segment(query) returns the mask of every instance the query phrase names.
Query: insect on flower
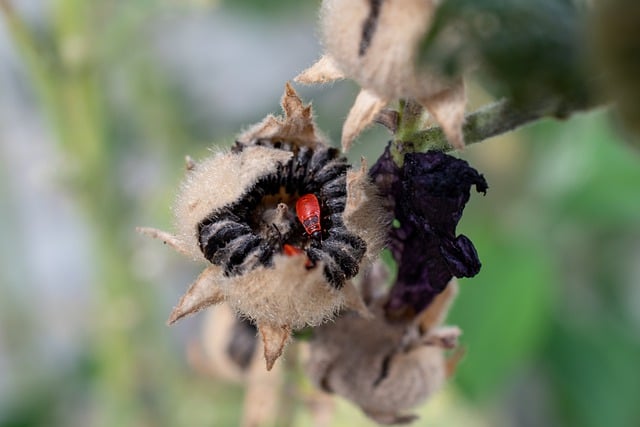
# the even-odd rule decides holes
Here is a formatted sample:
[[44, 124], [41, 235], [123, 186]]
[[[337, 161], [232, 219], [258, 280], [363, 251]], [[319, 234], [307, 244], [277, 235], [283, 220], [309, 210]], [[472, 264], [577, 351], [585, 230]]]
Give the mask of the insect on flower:
[[[154, 229], [139, 229], [144, 233], [161, 239], [180, 252], [209, 263], [207, 267], [179, 302], [169, 320], [169, 324], [214, 304], [226, 302], [239, 314], [254, 323], [262, 336], [269, 369], [281, 353], [293, 330], [322, 323], [344, 307], [366, 313], [366, 308], [351, 280], [359, 271], [363, 262], [368, 262], [377, 255], [382, 245], [387, 213], [381, 210], [376, 190], [364, 167], [356, 173], [337, 149], [329, 146], [315, 127], [310, 106], [304, 106], [292, 87], [287, 85], [282, 101], [285, 117], [269, 116], [240, 135], [231, 150], [219, 152], [198, 163], [190, 162], [174, 207], [177, 234], [173, 235]], [[318, 199], [323, 200], [321, 211]]]
[[317, 197], [313, 194], [305, 194], [299, 198], [296, 204], [296, 210], [297, 216], [308, 234], [317, 241], [320, 240], [322, 230], [320, 220], [320, 206]]

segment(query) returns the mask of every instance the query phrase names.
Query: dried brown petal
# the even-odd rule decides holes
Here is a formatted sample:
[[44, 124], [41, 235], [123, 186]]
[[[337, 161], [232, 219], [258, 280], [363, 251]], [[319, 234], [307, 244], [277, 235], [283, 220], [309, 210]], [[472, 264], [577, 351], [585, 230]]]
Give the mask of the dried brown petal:
[[173, 249], [182, 254], [189, 256], [191, 253], [190, 249], [186, 247], [185, 243], [180, 239], [176, 236], [170, 233], [159, 230], [154, 228], [144, 227], [136, 227], [136, 231], [141, 234], [148, 236], [155, 239], [158, 239], [162, 241]]
[[347, 202], [343, 215], [345, 223], [349, 229], [364, 239], [367, 243], [367, 251], [366, 256], [369, 262], [376, 260], [387, 239], [385, 232], [392, 222], [392, 213], [384, 207], [377, 188], [370, 177], [365, 158], [361, 158], [361, 168], [354, 170], [348, 170], [347, 175]]
[[174, 323], [178, 320], [186, 316], [197, 312], [212, 305], [223, 302], [225, 298], [224, 294], [220, 288], [216, 285], [215, 281], [219, 272], [219, 267], [215, 266], [210, 266], [203, 271], [190, 287], [180, 300], [178, 304], [172, 312], [167, 323], [170, 325]]
[[345, 78], [344, 74], [340, 71], [335, 62], [329, 55], [323, 55], [317, 62], [294, 78], [295, 83], [308, 84], [322, 84]]
[[258, 329], [262, 337], [264, 348], [264, 358], [265, 356], [267, 370], [271, 370], [275, 362], [281, 355], [287, 342], [291, 335], [291, 328], [286, 325], [278, 326], [266, 323], [258, 323]]
[[462, 130], [462, 126], [464, 122], [464, 118], [466, 102], [466, 97], [463, 80], [460, 78], [451, 87], [444, 90], [439, 94], [418, 101], [434, 116], [432, 117], [440, 124], [448, 140], [453, 147], [459, 150], [463, 149], [465, 145]]
[[380, 112], [389, 102], [373, 92], [362, 88], [355, 101], [354, 104], [349, 112], [342, 129], [342, 138], [341, 143], [344, 151], [348, 151], [356, 137], [366, 128], [373, 123]]
[[282, 140], [311, 147], [315, 147], [318, 144], [326, 144], [326, 138], [316, 129], [310, 105], [305, 106], [291, 85], [288, 82], [285, 87], [285, 91], [281, 100], [281, 105], [285, 114], [284, 117], [276, 117], [272, 115], [267, 116], [263, 121], [251, 127], [240, 135], [237, 139], [240, 143], [249, 144], [253, 141], [259, 139]]
[[428, 307], [420, 313], [416, 320], [416, 321], [420, 326], [421, 331], [426, 331], [436, 327], [444, 322], [446, 313], [448, 312], [453, 301], [457, 295], [459, 287], [456, 278], [453, 278], [449, 283], [440, 296], [436, 297]]

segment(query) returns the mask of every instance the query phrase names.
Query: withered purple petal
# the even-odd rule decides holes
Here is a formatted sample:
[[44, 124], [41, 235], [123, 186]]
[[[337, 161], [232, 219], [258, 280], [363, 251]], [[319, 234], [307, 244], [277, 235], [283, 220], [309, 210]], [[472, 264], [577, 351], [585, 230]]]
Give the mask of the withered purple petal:
[[398, 168], [392, 161], [388, 148], [370, 172], [376, 181], [382, 184], [381, 190], [388, 199], [393, 199], [396, 217], [400, 223], [400, 227], [391, 229], [389, 247], [394, 258], [398, 263], [398, 277], [390, 293], [389, 301], [386, 307], [388, 314], [394, 317], [412, 317], [428, 306], [434, 297], [444, 289], [452, 277], [472, 277], [479, 272], [481, 265], [473, 243], [464, 235], [456, 236], [456, 227], [462, 215], [463, 210], [470, 197], [470, 188], [475, 185], [477, 191], [485, 193], [488, 187], [484, 177], [462, 160], [437, 151], [406, 154], [403, 168]]
[[391, 290], [386, 308], [387, 312], [396, 318], [410, 318], [425, 308], [437, 294], [442, 291], [451, 278], [451, 274], [447, 268], [442, 268], [443, 263], [438, 240], [434, 238], [426, 239], [419, 237], [419, 233], [413, 233], [411, 238], [405, 240], [401, 256], [398, 260], [398, 274], [396, 282]]
[[394, 195], [400, 184], [400, 173], [401, 171], [393, 160], [389, 150], [390, 144], [389, 143], [382, 155], [370, 169], [369, 174], [375, 183], [381, 196], [384, 197], [385, 208], [391, 210], [395, 210], [396, 201]]
[[475, 248], [472, 242], [464, 235], [460, 235], [453, 241], [446, 239], [441, 241], [441, 252], [446, 261], [452, 275], [456, 277], [474, 277], [480, 270], [481, 265]]

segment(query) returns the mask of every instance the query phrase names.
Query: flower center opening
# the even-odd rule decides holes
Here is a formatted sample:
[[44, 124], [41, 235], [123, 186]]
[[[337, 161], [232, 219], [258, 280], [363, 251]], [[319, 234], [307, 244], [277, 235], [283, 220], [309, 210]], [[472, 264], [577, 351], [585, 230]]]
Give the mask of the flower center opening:
[[[361, 238], [346, 229], [342, 217], [346, 204], [346, 173], [349, 166], [336, 149], [323, 147], [315, 150], [308, 147], [275, 141], [261, 140], [260, 145], [290, 151], [294, 154], [289, 161], [280, 165], [270, 174], [263, 176], [237, 201], [213, 212], [198, 224], [197, 231], [201, 250], [210, 262], [224, 267], [226, 276], [240, 275], [260, 265], [272, 267], [274, 254], [292, 255], [300, 251], [307, 254], [309, 269], [322, 261], [324, 275], [331, 284], [338, 288], [357, 273], [359, 264], [366, 250], [366, 244]], [[296, 211], [296, 204], [304, 195], [313, 195], [317, 200], [317, 207], [311, 208], [303, 203], [304, 214]], [[240, 144], [234, 151], [243, 151]]]

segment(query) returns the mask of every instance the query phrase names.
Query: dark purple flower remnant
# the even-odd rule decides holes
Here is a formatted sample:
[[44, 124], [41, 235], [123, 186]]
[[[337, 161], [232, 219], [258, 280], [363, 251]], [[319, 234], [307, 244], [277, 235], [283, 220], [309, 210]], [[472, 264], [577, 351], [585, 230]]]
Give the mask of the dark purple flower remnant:
[[486, 193], [488, 186], [483, 176], [469, 166], [467, 162], [438, 151], [430, 151], [426, 153], [409, 153], [405, 155], [403, 168], [398, 168], [393, 161], [388, 148], [371, 170], [371, 174], [395, 214], [399, 224], [390, 231], [389, 247], [398, 265], [398, 277], [391, 291], [386, 307], [387, 316], [398, 319], [412, 318], [426, 307], [438, 293], [442, 292], [453, 277], [472, 277], [479, 272], [481, 265], [473, 243], [464, 235], [456, 236], [456, 227], [462, 215], [463, 210], [470, 197], [470, 188], [475, 185], [477, 192]]

